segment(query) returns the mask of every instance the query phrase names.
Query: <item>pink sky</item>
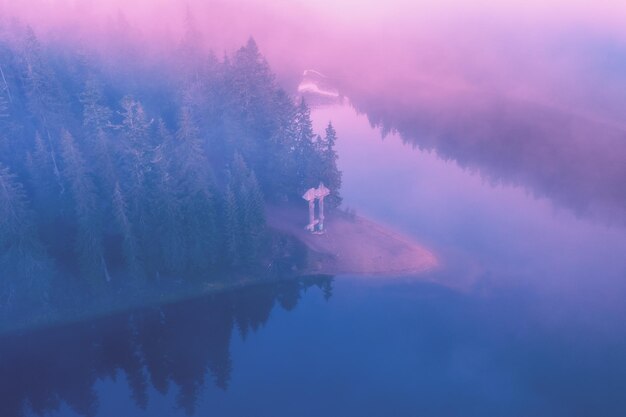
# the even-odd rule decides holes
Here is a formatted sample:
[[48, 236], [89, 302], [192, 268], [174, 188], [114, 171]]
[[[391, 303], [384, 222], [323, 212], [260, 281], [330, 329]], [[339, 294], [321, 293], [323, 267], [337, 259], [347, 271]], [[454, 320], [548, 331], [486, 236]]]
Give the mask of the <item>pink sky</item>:
[[[561, 106], [567, 104], [572, 110], [587, 114], [594, 111], [585, 106], [589, 86], [587, 57], [574, 47], [579, 38], [623, 42], [626, 38], [626, 3], [612, 0], [599, 1], [581, 0], [559, 1], [413, 0], [321, 0], [315, 1], [293, 0], [216, 0], [132, 0], [0, 0], [0, 12], [19, 15], [44, 33], [51, 31], [67, 35], [69, 27], [80, 31], [82, 38], [110, 33], [119, 12], [142, 33], [151, 48], [165, 48], [179, 37], [187, 5], [209, 44], [219, 54], [243, 44], [251, 34], [255, 37], [276, 71], [287, 77], [306, 68], [318, 68], [339, 78], [357, 77], [375, 88], [417, 89], [431, 100], [450, 100], [449, 95], [463, 95], [476, 89]], [[387, 85], [391, 76], [396, 81], [393, 86]]]

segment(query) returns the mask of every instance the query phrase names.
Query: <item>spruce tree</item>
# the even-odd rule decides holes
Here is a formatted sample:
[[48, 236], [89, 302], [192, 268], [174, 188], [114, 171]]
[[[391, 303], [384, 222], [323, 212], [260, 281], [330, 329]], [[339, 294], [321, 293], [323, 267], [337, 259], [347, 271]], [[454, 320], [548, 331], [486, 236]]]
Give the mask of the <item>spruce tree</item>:
[[158, 266], [172, 272], [181, 272], [185, 265], [185, 232], [182, 228], [182, 202], [178, 195], [177, 184], [178, 180], [172, 159], [174, 155], [174, 139], [164, 122], [160, 119], [157, 131], [159, 145], [155, 148], [154, 157], [151, 162], [152, 183], [149, 204], [151, 211], [150, 221], [152, 232], [150, 240], [154, 246], [154, 252], [149, 252], [157, 262]]
[[10, 155], [11, 151], [9, 144], [9, 137], [7, 136], [8, 130], [9, 109], [8, 105], [8, 101], [5, 97], [1, 88], [0, 89], [0, 160], [8, 160], [8, 156]]
[[45, 299], [50, 281], [51, 267], [37, 236], [37, 232], [31, 210], [28, 205], [23, 187], [18, 181], [15, 175], [10, 172], [8, 168], [0, 164], [0, 306], [0, 310], [8, 311], [13, 305], [25, 301], [29, 302], [33, 301], [40, 302]]
[[229, 266], [234, 267], [238, 267], [242, 265], [241, 254], [241, 244], [242, 234], [239, 210], [235, 194], [230, 185], [229, 184], [226, 188], [224, 200], [224, 226], [225, 230], [224, 234], [225, 240], [225, 257]]
[[117, 228], [123, 239], [123, 249], [124, 257], [131, 273], [135, 276], [139, 273], [138, 246], [131, 222], [129, 218], [128, 207], [119, 183], [115, 183], [112, 199], [112, 205], [113, 213]]
[[314, 136], [310, 114], [310, 110], [303, 98], [295, 113], [294, 122], [294, 148], [296, 171], [296, 178], [297, 188], [296, 192], [300, 194], [310, 187], [316, 186], [319, 181], [316, 177], [315, 172], [318, 161], [317, 154], [314, 149], [313, 140]]
[[183, 108], [179, 122], [179, 128], [175, 138], [177, 142], [175, 147], [177, 184], [178, 191], [182, 204], [187, 253], [190, 260], [189, 264], [195, 269], [201, 270], [214, 266], [217, 260], [217, 216], [216, 203], [214, 199], [214, 188], [211, 170], [199, 136], [199, 130], [188, 109]]
[[32, 28], [27, 27], [20, 44], [20, 49], [17, 58], [21, 71], [22, 84], [25, 90], [28, 108], [34, 117], [40, 129], [47, 135], [57, 135], [62, 123], [67, 124], [71, 121], [71, 114], [68, 108], [69, 99], [63, 90], [57, 77], [43, 53], [41, 45]]
[[4, 253], [10, 250], [17, 250], [22, 256], [32, 248], [35, 234], [30, 211], [26, 202], [26, 194], [23, 187], [17, 180], [16, 176], [10, 172], [7, 167], [0, 165], [0, 253]]
[[184, 185], [188, 187], [191, 192], [207, 193], [209, 190], [209, 185], [211, 181], [211, 174], [207, 156], [204, 150], [200, 136], [200, 132], [191, 112], [188, 108], [182, 108], [181, 115], [179, 121], [179, 127], [176, 136], [177, 141], [175, 149], [175, 155], [177, 159], [178, 166], [181, 177], [184, 178]]
[[267, 197], [277, 200], [284, 200], [290, 197], [298, 197], [299, 190], [294, 181], [296, 177], [295, 144], [296, 133], [294, 124], [296, 108], [287, 94], [282, 90], [276, 93], [273, 103], [276, 122], [276, 127], [272, 133], [265, 153], [266, 161], [263, 168], [257, 171], [259, 181], [262, 185]]
[[67, 131], [62, 131], [62, 153], [64, 165], [64, 176], [68, 184], [72, 199], [73, 207], [73, 212], [77, 226], [77, 233], [75, 245], [81, 261], [84, 271], [95, 276], [103, 276], [108, 279], [108, 275], [102, 247], [102, 226], [95, 187], [93, 183], [92, 178], [82, 154], [74, 140], [73, 136]]
[[228, 74], [226, 78], [228, 103], [228, 114], [232, 116], [234, 128], [231, 134], [238, 143], [228, 151], [238, 150], [246, 159], [252, 168], [261, 170], [264, 166], [264, 153], [276, 124], [271, 103], [274, 97], [276, 86], [274, 77], [265, 58], [261, 55], [254, 39], [250, 38], [246, 45], [235, 53], [228, 69]]
[[2, 90], [0, 88], [0, 127], [6, 118], [7, 119], [9, 115], [8, 99], [5, 97]]
[[92, 157], [95, 170], [98, 174], [96, 178], [100, 187], [104, 193], [109, 194], [113, 191], [115, 183], [120, 179], [120, 171], [116, 165], [114, 154], [114, 145], [112, 142], [109, 132], [102, 130], [98, 130], [95, 134], [93, 146]]
[[125, 96], [121, 103], [122, 109], [121, 113], [122, 119], [121, 131], [123, 136], [121, 145], [122, 159], [130, 190], [135, 200], [139, 197], [143, 184], [144, 176], [147, 169], [148, 156], [150, 148], [149, 143], [149, 129], [151, 123], [148, 118], [141, 103], [130, 96]]
[[80, 97], [80, 102], [83, 107], [82, 117], [83, 132], [86, 144], [86, 157], [93, 162], [94, 170], [98, 174], [95, 178], [96, 186], [106, 195], [113, 195], [116, 182], [119, 180], [119, 173], [115, 165], [111, 131], [112, 125], [110, 121], [113, 114], [112, 110], [104, 103], [103, 87], [98, 79], [92, 73], [88, 77]]
[[113, 112], [104, 103], [103, 88], [98, 79], [92, 74], [87, 80], [83, 91], [80, 96], [80, 101], [83, 106], [83, 126], [87, 135], [94, 136], [100, 131], [107, 129]]
[[[121, 103], [122, 124], [116, 128], [121, 131], [121, 137], [119, 137], [117, 149], [118, 153], [117, 162], [119, 169], [118, 175], [121, 188], [127, 198], [128, 212], [132, 222], [136, 225], [134, 230], [143, 242], [150, 243], [145, 239], [150, 231], [146, 220], [149, 216], [150, 207], [148, 206], [149, 198], [148, 188], [146, 184], [146, 177], [150, 169], [150, 164], [153, 154], [153, 150], [149, 140], [151, 123], [141, 103], [130, 96], [125, 96]], [[145, 248], [142, 244], [142, 253]]]
[[244, 229], [246, 237], [248, 263], [252, 265], [258, 262], [261, 255], [260, 251], [265, 235], [265, 214], [264, 199], [254, 172], [250, 172], [249, 176], [245, 184], [242, 188], [242, 194], [240, 198], [244, 206]]
[[[264, 200], [254, 172], [247, 165], [240, 154], [236, 153], [230, 170], [228, 190], [232, 195], [227, 194], [227, 199], [233, 198], [234, 210], [231, 206], [227, 215], [227, 220], [231, 225], [231, 229], [239, 233], [239, 237], [234, 240], [237, 242], [238, 260], [249, 267], [259, 260], [261, 243], [264, 237], [265, 223]], [[232, 203], [227, 202], [227, 207]], [[231, 215], [233, 219], [228, 219]]]
[[325, 135], [323, 141], [323, 146], [321, 149], [321, 154], [323, 171], [321, 179], [327, 187], [331, 190], [331, 194], [328, 198], [328, 206], [332, 208], [340, 206], [342, 199], [340, 195], [340, 190], [342, 182], [342, 174], [337, 165], [338, 156], [335, 147], [337, 137], [336, 132], [331, 122], [329, 122], [325, 130]]
[[34, 192], [34, 203], [40, 220], [49, 221], [59, 214], [63, 208], [61, 197], [65, 191], [64, 186], [60, 178], [60, 173], [52, 152], [47, 143], [42, 138], [38, 131], [35, 135], [35, 148], [32, 157], [29, 152], [29, 157], [27, 165], [30, 175]]

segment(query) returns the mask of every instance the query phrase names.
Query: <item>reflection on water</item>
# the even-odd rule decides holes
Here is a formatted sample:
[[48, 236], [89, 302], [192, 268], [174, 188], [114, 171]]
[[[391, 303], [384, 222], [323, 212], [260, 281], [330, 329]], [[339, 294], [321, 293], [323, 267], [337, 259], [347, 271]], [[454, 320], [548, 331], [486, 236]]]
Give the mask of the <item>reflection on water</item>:
[[343, 195], [345, 204], [355, 207], [359, 212], [391, 226], [426, 243], [442, 258], [446, 269], [456, 271], [455, 280], [465, 284], [470, 281], [480, 285], [532, 285], [541, 292], [563, 297], [577, 295], [596, 305], [610, 305], [620, 308], [626, 289], [626, 228], [619, 224], [609, 225], [576, 215], [554, 204], [552, 200], [529, 193], [525, 187], [487, 180], [481, 175], [454, 160], [445, 160], [439, 153], [411, 147], [397, 135], [391, 135], [382, 140], [379, 129], [372, 129], [365, 115], [359, 115], [349, 106], [318, 107], [312, 114], [318, 130], [331, 119], [341, 134], [338, 144], [339, 167], [344, 173]]
[[229, 350], [233, 329], [237, 329], [244, 339], [249, 332], [255, 332], [266, 323], [276, 303], [288, 312], [295, 308], [304, 290], [312, 286], [319, 287], [327, 299], [331, 293], [331, 278], [312, 278], [302, 281], [283, 282], [273, 285], [261, 285], [234, 292], [229, 292], [175, 304], [117, 315], [83, 323], [54, 327], [28, 333], [6, 335], [0, 339], [0, 416], [10, 417], [23, 415], [25, 405], [40, 416], [58, 410], [64, 403], [80, 416], [96, 416], [99, 410], [99, 397], [94, 387], [98, 381], [123, 376], [127, 382], [130, 395], [139, 409], [145, 409], [148, 404], [148, 390], [153, 389], [164, 395], [170, 390], [176, 390], [176, 405], [189, 414], [193, 414], [199, 393], [210, 380], [220, 389], [227, 389], [231, 377], [232, 365]]
[[[489, 91], [479, 90], [472, 93], [446, 97], [444, 92], [438, 90], [435, 96], [420, 94], [420, 86], [406, 87], [400, 91], [392, 88], [379, 94], [372, 92], [369, 85], [362, 85], [355, 79], [342, 91], [353, 99], [353, 104], [367, 115], [370, 121], [386, 132], [398, 131], [405, 142], [421, 149], [433, 150], [444, 159], [453, 160], [462, 167], [478, 172], [489, 181], [524, 187], [535, 195], [547, 198], [556, 204], [578, 214], [601, 222], [626, 224], [626, 189], [623, 184], [626, 173], [626, 129], [619, 118], [612, 120], [606, 113], [594, 114], [598, 107], [591, 106], [591, 111], [576, 111], [568, 105], [560, 106], [539, 101], [492, 95]], [[609, 94], [605, 84], [595, 90], [601, 94]], [[391, 79], [387, 88], [399, 81]]]
[[[626, 386], [625, 327], [619, 320], [608, 320], [600, 327], [583, 312], [569, 310], [566, 318], [536, 310], [537, 296], [530, 291], [498, 290], [488, 295], [456, 292], [434, 284], [370, 281], [344, 276], [333, 282], [333, 297], [326, 301], [330, 281], [316, 282], [325, 291], [305, 291], [301, 285], [267, 286], [42, 332], [2, 342], [2, 416], [13, 416], [22, 401], [27, 401], [34, 410], [50, 417], [98, 416], [174, 417], [187, 414], [229, 417], [404, 416], [447, 417], [573, 417], [582, 416], [622, 417], [626, 402], [622, 389]], [[276, 303], [285, 308], [271, 309]]]

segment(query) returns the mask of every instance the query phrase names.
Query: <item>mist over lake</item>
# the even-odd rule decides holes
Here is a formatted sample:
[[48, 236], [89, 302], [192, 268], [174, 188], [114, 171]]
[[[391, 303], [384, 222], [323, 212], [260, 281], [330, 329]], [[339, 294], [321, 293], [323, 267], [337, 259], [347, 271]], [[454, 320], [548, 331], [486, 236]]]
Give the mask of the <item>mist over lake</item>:
[[203, 1], [31, 0], [16, 2], [0, 0], [0, 417], [73, 417], [218, 415], [223, 416], [585, 416], [626, 416], [626, 167], [626, 30], [626, 8], [618, 2], [424, 1]]

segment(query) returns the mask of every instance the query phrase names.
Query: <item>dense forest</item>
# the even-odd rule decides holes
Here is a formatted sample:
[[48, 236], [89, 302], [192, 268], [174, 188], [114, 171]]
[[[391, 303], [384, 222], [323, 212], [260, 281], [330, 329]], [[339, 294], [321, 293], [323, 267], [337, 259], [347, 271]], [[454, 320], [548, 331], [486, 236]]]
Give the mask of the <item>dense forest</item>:
[[195, 30], [188, 29], [175, 53], [151, 71], [136, 62], [102, 62], [102, 56], [42, 42], [27, 25], [0, 22], [0, 307], [5, 310], [16, 304], [48, 302], [51, 288], [71, 283], [93, 292], [120, 282], [142, 284], [163, 279], [189, 279], [200, 276], [204, 279], [231, 271], [251, 272], [285, 249], [283, 240], [265, 227], [265, 204], [299, 201], [304, 191], [322, 181], [333, 191], [330, 206], [340, 205], [341, 173], [337, 170], [335, 149], [336, 133], [330, 123], [323, 136], [314, 134], [308, 104], [283, 92], [253, 39], [236, 51], [220, 59], [199, 47]]

